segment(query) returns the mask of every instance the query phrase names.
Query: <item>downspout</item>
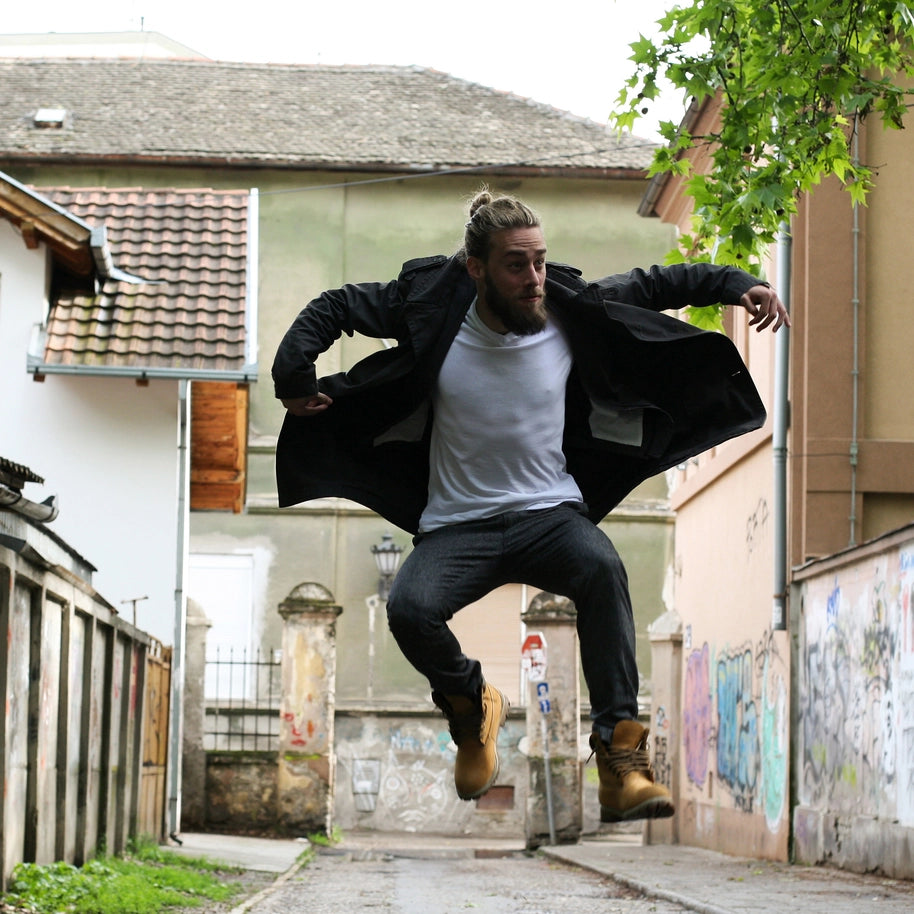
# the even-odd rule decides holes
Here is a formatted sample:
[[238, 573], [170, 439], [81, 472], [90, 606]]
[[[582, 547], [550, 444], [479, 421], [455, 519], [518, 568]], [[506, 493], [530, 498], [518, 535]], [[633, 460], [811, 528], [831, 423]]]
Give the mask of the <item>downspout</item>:
[[[858, 408], [859, 388], [859, 309], [860, 305], [859, 290], [859, 205], [855, 200], [852, 210], [852, 324], [853, 331], [852, 376], [852, 424], [849, 454], [850, 472], [850, 483], [849, 546], [856, 545], [857, 537], [856, 533], [857, 519], [856, 507], [858, 452], [859, 445], [858, 432], [859, 412]], [[855, 166], [859, 166], [859, 120], [855, 117], [852, 143], [853, 147], [853, 159]]]
[[178, 451], [177, 532], [175, 605], [170, 697], [168, 770], [169, 797], [167, 830], [170, 838], [180, 845], [181, 779], [183, 736], [183, 708], [185, 655], [186, 601], [184, 590], [184, 580], [189, 540], [188, 522], [189, 460], [188, 438], [190, 409], [190, 382], [182, 379], [179, 383], [178, 410]]
[[[772, 615], [772, 630], [782, 631], [787, 629], [786, 603], [787, 599], [788, 540], [787, 533], [787, 436], [789, 424], [789, 328], [781, 327], [775, 338], [775, 354], [773, 408], [773, 439], [774, 500], [773, 509], [774, 563], [774, 593]], [[789, 314], [790, 304], [792, 242], [787, 222], [782, 222], [779, 227], [777, 246], [778, 285], [783, 303]]]

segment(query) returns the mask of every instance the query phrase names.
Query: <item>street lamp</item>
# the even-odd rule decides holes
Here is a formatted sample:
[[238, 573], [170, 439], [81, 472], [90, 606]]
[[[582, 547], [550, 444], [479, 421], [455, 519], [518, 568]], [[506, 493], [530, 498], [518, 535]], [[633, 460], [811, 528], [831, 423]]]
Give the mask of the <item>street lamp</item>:
[[380, 544], [374, 544], [369, 548], [374, 557], [379, 575], [376, 593], [367, 598], [369, 639], [368, 671], [366, 695], [369, 700], [373, 700], [374, 696], [375, 627], [377, 610], [381, 604], [387, 602], [393, 580], [396, 574], [403, 548], [393, 542], [392, 535], [384, 533]]
[[389, 597], [391, 585], [396, 574], [403, 548], [393, 542], [392, 534], [386, 533], [382, 535], [382, 543], [371, 545], [371, 552], [374, 556], [379, 574], [378, 589], [378, 596], [380, 600], [386, 603]]

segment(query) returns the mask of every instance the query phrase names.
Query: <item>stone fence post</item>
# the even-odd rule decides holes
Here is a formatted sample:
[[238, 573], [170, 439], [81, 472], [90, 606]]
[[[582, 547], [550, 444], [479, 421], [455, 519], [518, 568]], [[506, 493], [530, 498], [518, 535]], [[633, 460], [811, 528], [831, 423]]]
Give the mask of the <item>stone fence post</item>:
[[[535, 847], [548, 842], [550, 835], [544, 748], [548, 745], [554, 831], [558, 843], [573, 843], [579, 839], [582, 829], [582, 765], [580, 759], [580, 687], [575, 605], [568, 598], [542, 592], [532, 600], [522, 619], [528, 630], [542, 632], [547, 650], [546, 695], [540, 682], [527, 682], [527, 713], [526, 717], [529, 769], [529, 788], [525, 824], [527, 847]], [[543, 738], [543, 713], [540, 700], [548, 697], [549, 711], [545, 714], [546, 744]]]
[[332, 826], [333, 788], [335, 764], [334, 735], [336, 650], [336, 621], [343, 608], [334, 602], [333, 594], [319, 583], [301, 583], [278, 607], [284, 621], [282, 637], [282, 694], [280, 710], [277, 822], [280, 832], [302, 836], [317, 832], [329, 835]]
[[204, 748], [205, 713], [205, 680], [207, 631], [212, 625], [199, 603], [188, 598], [185, 643], [185, 675], [183, 705], [182, 784], [181, 829], [185, 831], [203, 830], [206, 822], [206, 752]]
[[671, 818], [646, 820], [643, 838], [647, 844], [679, 844], [678, 824], [682, 814], [680, 798], [680, 764], [682, 696], [682, 665], [683, 635], [681, 617], [674, 611], [667, 611], [647, 627], [651, 644], [652, 676], [652, 701], [650, 727], [653, 762], [656, 780], [670, 790], [678, 813]]

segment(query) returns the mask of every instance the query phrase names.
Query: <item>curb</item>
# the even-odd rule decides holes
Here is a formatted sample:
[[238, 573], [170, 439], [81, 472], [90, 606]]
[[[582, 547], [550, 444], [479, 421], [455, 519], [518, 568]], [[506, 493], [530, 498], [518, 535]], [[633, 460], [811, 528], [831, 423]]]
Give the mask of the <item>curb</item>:
[[301, 870], [307, 863], [296, 861], [286, 871], [282, 873], [270, 884], [228, 912], [228, 914], [246, 914], [262, 901], [287, 882]]
[[697, 900], [687, 895], [653, 886], [636, 879], [612, 872], [584, 861], [579, 861], [565, 855], [556, 847], [543, 846], [539, 850], [544, 854], [567, 865], [575, 866], [612, 880], [647, 897], [667, 901], [702, 914], [735, 914], [731, 910]]

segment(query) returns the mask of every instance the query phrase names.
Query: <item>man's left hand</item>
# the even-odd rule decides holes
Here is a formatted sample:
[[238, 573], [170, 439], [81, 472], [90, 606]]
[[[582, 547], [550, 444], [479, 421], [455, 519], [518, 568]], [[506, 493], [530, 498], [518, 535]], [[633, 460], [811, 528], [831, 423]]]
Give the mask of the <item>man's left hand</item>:
[[757, 331], [761, 331], [770, 326], [773, 333], [783, 326], [790, 328], [791, 324], [788, 312], [774, 289], [766, 285], [759, 284], [752, 287], [740, 297], [739, 305], [747, 310], [752, 317], [748, 325], [755, 326]]

